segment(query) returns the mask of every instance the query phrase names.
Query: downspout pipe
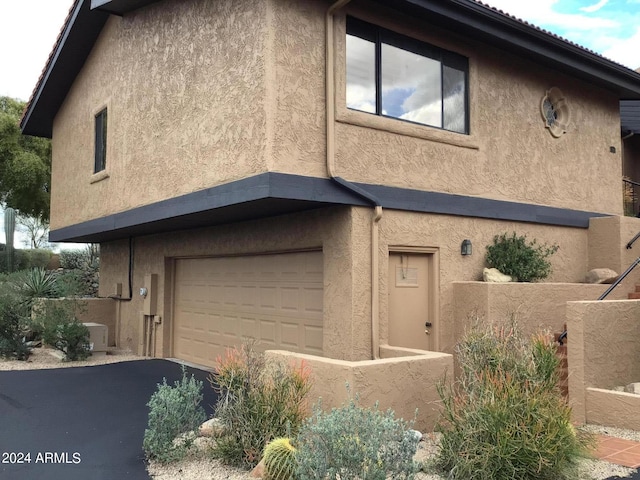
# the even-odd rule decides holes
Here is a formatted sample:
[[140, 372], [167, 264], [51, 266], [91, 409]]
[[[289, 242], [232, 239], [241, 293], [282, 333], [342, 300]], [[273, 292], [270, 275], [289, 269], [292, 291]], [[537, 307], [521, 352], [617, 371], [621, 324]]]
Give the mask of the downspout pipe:
[[383, 214], [382, 205], [378, 199], [363, 189], [337, 175], [335, 164], [335, 70], [333, 37], [334, 27], [334, 13], [341, 8], [348, 4], [351, 0], [339, 0], [331, 5], [327, 11], [325, 19], [326, 47], [325, 59], [326, 63], [325, 82], [326, 128], [326, 166], [328, 177], [342, 188], [364, 199], [374, 207], [371, 228], [371, 328], [372, 348], [371, 353], [372, 359], [379, 359], [379, 223]]

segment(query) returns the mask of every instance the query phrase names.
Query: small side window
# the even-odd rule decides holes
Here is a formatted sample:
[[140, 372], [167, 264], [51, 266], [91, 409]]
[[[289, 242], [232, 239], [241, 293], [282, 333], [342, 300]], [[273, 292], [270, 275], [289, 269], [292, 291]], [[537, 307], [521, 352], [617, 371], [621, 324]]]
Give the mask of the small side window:
[[106, 169], [106, 164], [107, 129], [107, 109], [105, 108], [95, 116], [95, 135], [94, 168], [94, 173], [97, 173]]

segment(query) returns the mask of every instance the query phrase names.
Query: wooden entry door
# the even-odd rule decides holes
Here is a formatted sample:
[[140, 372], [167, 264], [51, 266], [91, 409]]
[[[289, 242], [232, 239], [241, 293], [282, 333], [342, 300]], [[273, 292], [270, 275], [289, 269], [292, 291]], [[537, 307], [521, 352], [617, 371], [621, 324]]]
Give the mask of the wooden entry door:
[[389, 259], [388, 293], [389, 331], [389, 345], [424, 350], [437, 350], [437, 344], [437, 287], [435, 253], [390, 252]]

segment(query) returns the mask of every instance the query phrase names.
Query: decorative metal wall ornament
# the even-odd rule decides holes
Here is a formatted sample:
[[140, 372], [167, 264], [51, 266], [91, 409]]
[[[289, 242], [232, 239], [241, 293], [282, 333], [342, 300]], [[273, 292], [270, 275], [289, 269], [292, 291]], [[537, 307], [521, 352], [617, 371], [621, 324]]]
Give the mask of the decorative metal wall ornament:
[[558, 138], [566, 133], [570, 120], [570, 112], [568, 102], [559, 88], [553, 87], [547, 91], [541, 102], [541, 113], [546, 129], [547, 127], [553, 137]]

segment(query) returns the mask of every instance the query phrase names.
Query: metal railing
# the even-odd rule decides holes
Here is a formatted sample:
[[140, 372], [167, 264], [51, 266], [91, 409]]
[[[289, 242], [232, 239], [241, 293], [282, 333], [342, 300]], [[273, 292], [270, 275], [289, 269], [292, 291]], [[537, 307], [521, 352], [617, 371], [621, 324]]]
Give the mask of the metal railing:
[[[598, 301], [604, 300], [636, 267], [640, 264], [640, 257], [638, 257], [615, 281], [609, 287], [597, 300]], [[640, 231], [626, 244], [626, 249], [631, 249], [636, 240], [640, 239]], [[558, 342], [560, 345], [564, 345], [564, 341], [567, 337], [567, 329], [558, 337]]]
[[627, 178], [623, 178], [623, 210], [625, 216], [640, 216], [640, 183], [631, 180]]

